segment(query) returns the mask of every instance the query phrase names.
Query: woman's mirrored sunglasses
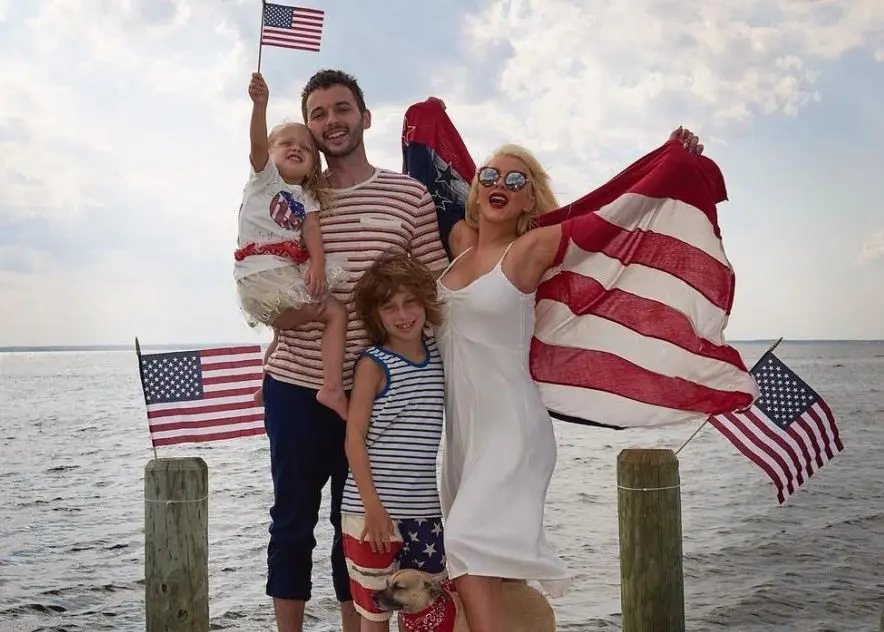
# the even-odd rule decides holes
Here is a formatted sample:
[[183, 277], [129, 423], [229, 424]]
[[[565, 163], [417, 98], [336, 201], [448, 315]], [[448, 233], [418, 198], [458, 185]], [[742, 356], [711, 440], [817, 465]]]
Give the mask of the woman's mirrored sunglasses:
[[[505, 188], [513, 192], [521, 191], [528, 184], [528, 178], [525, 173], [518, 171], [509, 171], [503, 178]], [[491, 187], [497, 184], [501, 177], [501, 173], [495, 168], [486, 166], [479, 169], [478, 174], [478, 182], [485, 187]]]

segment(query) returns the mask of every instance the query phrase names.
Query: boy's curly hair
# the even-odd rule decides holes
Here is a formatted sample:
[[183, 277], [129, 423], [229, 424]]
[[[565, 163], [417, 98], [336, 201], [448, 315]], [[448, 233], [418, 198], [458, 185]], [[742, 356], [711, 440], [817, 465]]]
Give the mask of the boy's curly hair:
[[387, 333], [382, 324], [379, 314], [380, 307], [400, 290], [412, 293], [425, 309], [427, 323], [435, 327], [442, 323], [442, 306], [438, 295], [435, 277], [427, 266], [407, 255], [390, 251], [384, 254], [361, 276], [354, 289], [356, 311], [374, 344], [382, 344], [387, 338]]

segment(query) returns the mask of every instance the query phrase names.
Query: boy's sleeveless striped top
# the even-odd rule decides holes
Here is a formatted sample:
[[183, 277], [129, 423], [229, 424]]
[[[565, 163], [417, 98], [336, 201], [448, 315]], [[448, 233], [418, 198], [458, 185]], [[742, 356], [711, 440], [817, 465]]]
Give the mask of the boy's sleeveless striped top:
[[[374, 401], [366, 442], [375, 487], [384, 506], [391, 518], [397, 519], [441, 516], [437, 482], [437, 459], [442, 433], [444, 405], [444, 377], [442, 361], [434, 339], [427, 339], [425, 343], [428, 358], [421, 364], [415, 364], [380, 346], [369, 347], [363, 353], [381, 366], [386, 376], [386, 384]], [[364, 514], [364, 507], [351, 472], [345, 484], [342, 507], [343, 513]]]

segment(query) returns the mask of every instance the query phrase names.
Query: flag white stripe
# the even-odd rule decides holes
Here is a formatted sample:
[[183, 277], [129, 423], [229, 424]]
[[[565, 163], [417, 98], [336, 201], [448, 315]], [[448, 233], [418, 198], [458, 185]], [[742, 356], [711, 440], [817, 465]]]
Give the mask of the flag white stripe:
[[189, 401], [151, 404], [146, 407], [149, 412], [174, 410], [179, 410], [183, 413], [190, 410], [194, 410], [221, 405], [253, 403], [253, 396], [250, 392], [245, 394], [214, 398]]
[[152, 437], [154, 441], [184, 436], [201, 436], [225, 433], [229, 432], [264, 428], [264, 424], [263, 420], [255, 420], [257, 421], [240, 422], [222, 425], [187, 428], [160, 431], [151, 433]]
[[219, 419], [234, 419], [248, 415], [255, 414], [263, 414], [263, 408], [255, 406], [252, 400], [252, 406], [248, 407], [245, 406], [231, 410], [206, 412], [201, 413], [196, 411], [184, 412], [181, 414], [150, 418], [150, 425], [175, 423], [182, 422], [204, 422]]
[[223, 368], [213, 369], [210, 367], [203, 367], [203, 379], [210, 378], [214, 378], [231, 377], [245, 375], [252, 375], [261, 372], [263, 368], [259, 365], [254, 366], [248, 366], [229, 368]]
[[806, 448], [810, 462], [805, 466], [810, 476], [816, 471], [817, 466], [814, 457], [816, 450], [813, 444], [811, 437], [805, 424], [800, 423], [800, 420], [791, 425], [788, 432], [792, 436], [796, 438], [796, 441], [800, 440], [800, 444]]
[[732, 267], [725, 254], [721, 240], [714, 233], [712, 225], [706, 215], [700, 209], [679, 200], [664, 198], [654, 198], [635, 193], [627, 193], [600, 209], [598, 214], [612, 224], [626, 230], [644, 230], [671, 237], [692, 246], [714, 258], [727, 267]]
[[622, 291], [663, 304], [685, 315], [693, 325], [698, 336], [718, 345], [724, 344], [723, 332], [728, 320], [728, 314], [709, 300], [689, 284], [673, 275], [638, 264], [624, 265], [619, 261], [602, 253], [588, 253], [572, 243], [568, 248], [561, 268], [594, 279], [607, 289], [614, 287]]
[[[249, 378], [230, 382], [222, 382], [214, 384], [204, 384], [203, 387], [204, 393], [209, 393], [229, 390], [249, 388], [256, 390], [262, 386], [262, 379]], [[215, 398], [210, 400], [215, 402], [225, 399], [223, 398]]]
[[263, 360], [263, 356], [260, 350], [256, 351], [251, 351], [240, 353], [233, 353], [221, 355], [201, 356], [201, 363], [204, 367], [219, 363], [234, 362], [245, 361], [243, 360], [259, 361], [259, 362]]
[[[752, 434], [755, 442], [766, 446], [771, 450], [775, 452], [778, 458], [777, 462], [785, 466], [784, 473], [787, 472], [787, 479], [794, 481], [794, 486], [798, 485], [797, 477], [801, 469], [800, 464], [802, 462], [796, 460], [797, 457], [784, 450], [780, 444], [771, 438], [750, 419], [741, 419], [748, 432]], [[753, 406], [752, 410], [762, 423], [776, 434], [782, 437], [785, 433], [775, 424], [765, 416], [761, 410]]]
[[665, 426], [680, 423], [700, 423], [708, 417], [705, 413], [680, 410], [633, 400], [624, 396], [587, 388], [540, 382], [536, 383], [544, 403], [549, 410], [569, 415], [574, 407], [575, 396], [579, 396], [581, 407], [585, 412], [583, 416], [589, 420], [602, 422], [608, 425], [630, 427], [638, 427]]
[[778, 489], [781, 488], [784, 495], [788, 495], [788, 478], [780, 465], [755, 443], [749, 438], [748, 434], [744, 428], [748, 423], [744, 420], [738, 425], [734, 423], [729, 419], [723, 416], [716, 416], [716, 421], [727, 428], [746, 451], [751, 452], [762, 460], [768, 465], [779, 480], [777, 485]]
[[[757, 417], [779, 437], [790, 446], [794, 454], [793, 462], [808, 476], [812, 473], [809, 469], [813, 465], [808, 463], [801, 445], [790, 430], [784, 430], [777, 425], [771, 420], [757, 407], [753, 405], [752, 410]], [[813, 453], [812, 448], [807, 451], [809, 455]]]
[[679, 378], [718, 390], [757, 393], [757, 387], [749, 374], [729, 363], [695, 354], [667, 341], [645, 336], [610, 320], [591, 314], [575, 317], [568, 306], [556, 301], [544, 299], [538, 302], [535, 310], [536, 316], [535, 336], [539, 341], [552, 345], [610, 353], [656, 374]]

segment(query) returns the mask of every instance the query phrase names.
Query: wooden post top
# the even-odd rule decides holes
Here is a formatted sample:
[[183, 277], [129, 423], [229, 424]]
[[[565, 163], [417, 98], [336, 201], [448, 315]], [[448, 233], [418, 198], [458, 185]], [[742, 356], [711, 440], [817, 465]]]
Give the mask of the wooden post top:
[[617, 480], [619, 488], [626, 491], [675, 489], [680, 485], [679, 466], [678, 460], [674, 452], [670, 449], [623, 449], [618, 456], [617, 467]]
[[677, 462], [677, 458], [673, 450], [669, 449], [657, 449], [632, 448], [622, 450], [618, 456], [618, 463], [633, 465], [645, 465], [652, 466], [673, 463]]
[[188, 471], [195, 470], [208, 472], [207, 463], [200, 457], [168, 457], [162, 458], [150, 459], [145, 468], [145, 472], [172, 471]]

